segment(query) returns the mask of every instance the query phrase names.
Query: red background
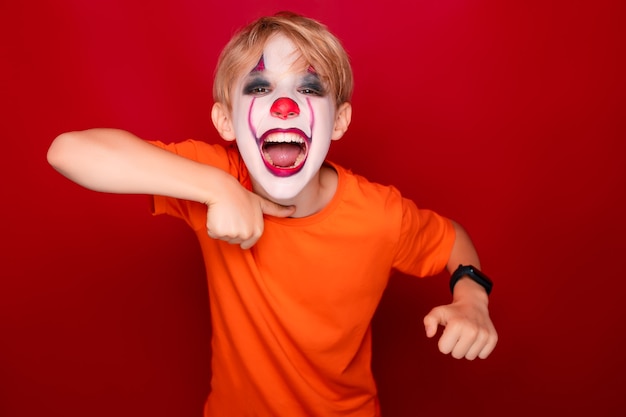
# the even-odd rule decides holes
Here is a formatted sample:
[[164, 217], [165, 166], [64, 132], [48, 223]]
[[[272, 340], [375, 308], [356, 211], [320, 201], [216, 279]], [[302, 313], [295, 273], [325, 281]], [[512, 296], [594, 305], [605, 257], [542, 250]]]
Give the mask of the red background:
[[63, 131], [99, 126], [125, 128], [145, 138], [169, 141], [191, 137], [219, 142], [209, 119], [212, 77], [216, 56], [235, 28], [261, 15], [288, 8], [322, 20], [343, 40], [353, 62], [356, 79], [353, 123], [347, 135], [331, 150], [331, 158], [378, 182], [395, 184], [410, 198], [461, 222], [475, 239], [486, 272], [497, 281], [491, 300], [492, 315], [500, 335], [500, 344], [488, 361], [458, 361], [437, 352], [436, 342], [425, 338], [421, 320], [431, 307], [448, 301], [445, 276], [421, 281], [394, 275], [374, 322], [375, 363], [385, 417], [428, 415], [446, 416], [621, 415], [626, 409], [623, 378], [626, 368], [623, 350], [626, 158], [624, 38], [624, 1], [402, 1], [398, 2], [328, 1], [82, 1], [41, 0], [32, 2], [0, 1], [2, 178], [0, 316], [0, 416], [199, 416], [208, 386], [210, 328], [202, 264], [193, 234], [178, 220], [149, 216], [146, 197], [105, 195], [84, 190], [55, 173], [44, 160], [50, 140]]

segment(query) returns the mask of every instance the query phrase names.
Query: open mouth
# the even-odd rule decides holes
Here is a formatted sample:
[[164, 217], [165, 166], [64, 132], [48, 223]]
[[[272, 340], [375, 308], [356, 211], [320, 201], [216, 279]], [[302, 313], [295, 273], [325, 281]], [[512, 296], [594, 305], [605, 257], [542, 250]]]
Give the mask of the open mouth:
[[261, 137], [260, 144], [261, 155], [266, 166], [270, 172], [277, 176], [283, 177], [292, 175], [300, 171], [304, 164], [308, 155], [309, 143], [309, 139], [305, 136], [303, 132], [297, 129], [274, 129], [267, 132]]

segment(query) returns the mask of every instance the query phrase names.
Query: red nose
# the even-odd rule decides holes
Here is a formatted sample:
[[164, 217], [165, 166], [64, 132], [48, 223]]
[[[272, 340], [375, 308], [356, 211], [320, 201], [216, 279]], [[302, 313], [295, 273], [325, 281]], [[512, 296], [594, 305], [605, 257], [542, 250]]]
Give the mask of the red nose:
[[284, 120], [288, 118], [297, 116], [300, 112], [299, 108], [296, 102], [289, 98], [285, 97], [281, 97], [276, 100], [273, 104], [270, 110], [272, 116], [277, 117]]

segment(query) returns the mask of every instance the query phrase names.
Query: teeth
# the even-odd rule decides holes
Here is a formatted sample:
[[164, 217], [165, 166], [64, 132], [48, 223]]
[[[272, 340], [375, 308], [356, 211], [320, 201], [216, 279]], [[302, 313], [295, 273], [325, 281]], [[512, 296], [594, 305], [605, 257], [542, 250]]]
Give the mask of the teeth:
[[271, 155], [266, 150], [265, 145], [269, 144], [288, 143], [300, 145], [302, 150], [291, 167], [280, 167], [283, 168], [294, 168], [300, 165], [306, 157], [306, 142], [304, 138], [297, 133], [291, 132], [277, 132], [269, 135], [264, 139], [263, 150], [264, 159], [272, 165], [276, 166], [272, 160]]
[[301, 136], [295, 133], [275, 133], [268, 136], [265, 140], [265, 142], [276, 143], [296, 143], [303, 144], [304, 140]]
[[300, 165], [300, 164], [304, 159], [304, 157], [301, 153], [297, 158], [293, 166], [291, 167], [295, 167], [299, 165]]

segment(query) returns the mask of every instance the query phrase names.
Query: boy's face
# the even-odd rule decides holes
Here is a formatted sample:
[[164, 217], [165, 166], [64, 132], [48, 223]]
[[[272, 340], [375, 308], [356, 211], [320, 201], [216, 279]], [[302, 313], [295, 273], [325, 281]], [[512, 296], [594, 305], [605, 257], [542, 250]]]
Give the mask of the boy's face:
[[283, 35], [279, 34], [270, 38], [257, 65], [237, 81], [232, 94], [232, 122], [238, 147], [256, 186], [261, 187], [268, 197], [278, 202], [287, 202], [295, 197], [316, 177], [327, 154], [333, 136], [336, 107], [334, 101], [312, 67], [301, 60], [300, 55], [293, 43]]

